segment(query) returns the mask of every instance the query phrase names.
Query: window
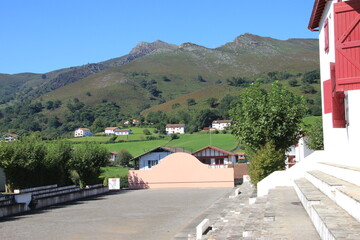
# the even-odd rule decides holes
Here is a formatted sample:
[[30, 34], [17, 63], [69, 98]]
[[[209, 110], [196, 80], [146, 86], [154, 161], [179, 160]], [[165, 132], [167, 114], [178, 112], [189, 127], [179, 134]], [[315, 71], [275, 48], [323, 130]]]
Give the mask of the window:
[[150, 167], [154, 166], [158, 164], [158, 160], [148, 160], [148, 168], [152, 168]]

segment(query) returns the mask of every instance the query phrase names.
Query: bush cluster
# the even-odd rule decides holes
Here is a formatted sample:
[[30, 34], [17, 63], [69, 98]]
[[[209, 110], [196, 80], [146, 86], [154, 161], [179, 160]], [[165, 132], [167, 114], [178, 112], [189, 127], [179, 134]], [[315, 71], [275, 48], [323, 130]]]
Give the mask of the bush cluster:
[[97, 144], [85, 144], [78, 147], [74, 151], [68, 142], [62, 141], [47, 143], [33, 137], [25, 137], [14, 142], [4, 142], [0, 143], [0, 167], [3, 168], [6, 175], [6, 185], [8, 190], [26, 188], [54, 184], [61, 186], [68, 185], [73, 183], [78, 184], [82, 187], [91, 184], [99, 183], [100, 167], [105, 166], [108, 161], [108, 154], [105, 148]]

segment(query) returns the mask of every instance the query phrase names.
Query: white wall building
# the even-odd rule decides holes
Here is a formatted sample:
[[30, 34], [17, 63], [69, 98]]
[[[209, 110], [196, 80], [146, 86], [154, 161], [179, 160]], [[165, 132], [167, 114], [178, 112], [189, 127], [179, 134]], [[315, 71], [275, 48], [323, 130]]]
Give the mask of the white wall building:
[[319, 30], [319, 37], [322, 96], [323, 102], [323, 115], [324, 143], [325, 151], [336, 151], [342, 154], [348, 154], [350, 159], [356, 157], [357, 148], [360, 144], [360, 109], [358, 105], [360, 101], [360, 23], [356, 20], [359, 16], [360, 6], [360, 1], [345, 1], [341, 2], [333, 1], [318, 1], [315, 5], [309, 26], [311, 30]]
[[106, 127], [104, 133], [105, 131], [105, 135], [111, 135], [115, 134], [115, 130], [120, 129], [117, 127]]
[[193, 153], [192, 155], [198, 158], [202, 163], [212, 165], [210, 166], [217, 167], [228, 167], [225, 165], [231, 164], [235, 164], [237, 161], [237, 154], [228, 151], [212, 146], [208, 146], [206, 147], [201, 149]]
[[286, 161], [286, 166], [287, 168], [301, 161], [306, 157], [312, 153], [315, 152], [309, 148], [306, 143], [306, 142], [308, 139], [308, 137], [306, 136], [300, 138], [297, 144], [292, 146], [286, 154], [287, 158]]
[[132, 134], [132, 133], [131, 129], [116, 129], [115, 131], [114, 129], [114, 134], [117, 135], [128, 135]]
[[139, 169], [140, 170], [150, 170], [152, 166], [154, 166], [158, 164], [162, 159], [171, 154], [177, 152], [182, 152], [191, 153], [181, 148], [167, 147], [158, 147], [154, 149], [153, 149], [138, 156], [130, 160], [138, 163]]
[[232, 125], [232, 120], [216, 120], [212, 122], [212, 128], [215, 129], [220, 130], [224, 130], [228, 127]]
[[80, 137], [91, 136], [93, 135], [91, 131], [89, 130], [91, 129], [83, 128], [79, 128], [77, 129], [76, 129], [74, 133], [74, 137]]
[[186, 125], [184, 124], [167, 124], [166, 127], [166, 133], [169, 134], [184, 134], [186, 130]]

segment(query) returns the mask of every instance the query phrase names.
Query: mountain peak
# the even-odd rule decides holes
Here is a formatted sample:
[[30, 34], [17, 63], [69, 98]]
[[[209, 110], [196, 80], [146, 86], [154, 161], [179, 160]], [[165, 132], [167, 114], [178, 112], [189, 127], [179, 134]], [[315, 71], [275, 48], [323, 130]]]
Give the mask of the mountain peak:
[[167, 43], [160, 40], [156, 40], [158, 41], [150, 42], [141, 42], [134, 47], [130, 52], [131, 55], [137, 55], [135, 56], [146, 55], [156, 51], [165, 51], [178, 49], [176, 45]]

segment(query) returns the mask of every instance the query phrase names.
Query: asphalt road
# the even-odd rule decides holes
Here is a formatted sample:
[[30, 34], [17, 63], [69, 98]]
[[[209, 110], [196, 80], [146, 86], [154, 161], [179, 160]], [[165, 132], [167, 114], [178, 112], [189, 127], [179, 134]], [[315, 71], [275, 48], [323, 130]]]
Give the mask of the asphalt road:
[[195, 218], [201, 214], [212, 204], [221, 198], [232, 189], [226, 188], [213, 189], [168, 189], [128, 190], [108, 194], [93, 198], [62, 205], [55, 206], [27, 214], [7, 218], [0, 220], [0, 240], [11, 240], [48, 240], [93, 239], [110, 240], [114, 239], [127, 240], [167, 240], [172, 238], [183, 229]]

